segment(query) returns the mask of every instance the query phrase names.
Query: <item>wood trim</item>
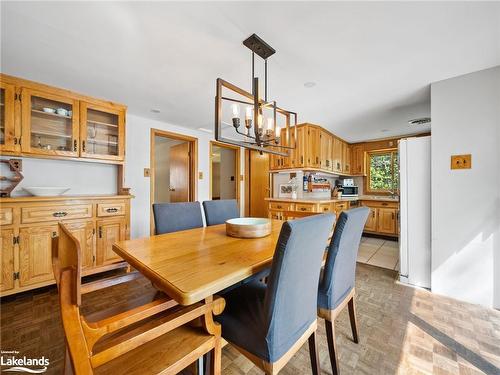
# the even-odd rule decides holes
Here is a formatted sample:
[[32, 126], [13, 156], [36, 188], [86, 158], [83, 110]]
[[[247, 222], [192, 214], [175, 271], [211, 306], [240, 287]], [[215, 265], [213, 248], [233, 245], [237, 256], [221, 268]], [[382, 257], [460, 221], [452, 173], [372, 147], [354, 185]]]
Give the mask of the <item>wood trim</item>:
[[213, 200], [212, 193], [212, 147], [215, 146], [235, 150], [235, 173], [236, 199], [238, 202], [238, 208], [240, 208], [241, 202], [240, 196], [241, 188], [241, 184], [242, 182], [240, 177], [241, 171], [240, 173], [241, 157], [241, 147], [216, 141], [210, 141], [209, 154], [209, 198]]
[[155, 231], [153, 211], [152, 206], [154, 202], [155, 170], [155, 157], [154, 153], [155, 149], [155, 138], [156, 136], [189, 142], [190, 146], [190, 192], [189, 190], [190, 201], [194, 202], [198, 200], [198, 138], [174, 132], [151, 128], [150, 133], [150, 191], [150, 235], [154, 235]]
[[[380, 190], [374, 190], [370, 189], [369, 185], [370, 179], [370, 157], [371, 155], [391, 153], [391, 165], [393, 165], [394, 152], [398, 153], [398, 148], [386, 148], [384, 149], [365, 151], [366, 155], [365, 160], [366, 165], [365, 166], [366, 175], [364, 177], [363, 189], [363, 193], [367, 193], [373, 195], [391, 195], [390, 191]], [[393, 171], [393, 179], [394, 177], [394, 169]]]

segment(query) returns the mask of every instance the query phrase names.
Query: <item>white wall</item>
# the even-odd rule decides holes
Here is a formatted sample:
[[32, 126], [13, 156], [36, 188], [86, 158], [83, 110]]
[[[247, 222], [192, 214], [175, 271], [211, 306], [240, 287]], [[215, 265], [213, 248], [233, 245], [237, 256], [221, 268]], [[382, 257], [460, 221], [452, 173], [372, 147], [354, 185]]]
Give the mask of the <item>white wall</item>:
[[[219, 148], [220, 156], [220, 199], [236, 199], [236, 183], [239, 179], [235, 174], [236, 165], [235, 167], [235, 157], [236, 151], [232, 149], [223, 148]], [[232, 175], [234, 178], [232, 182], [231, 179]]]
[[[22, 158], [12, 157], [22, 160], [22, 173], [24, 178], [12, 193], [12, 196], [30, 195], [21, 188], [27, 186], [50, 187], [68, 187], [71, 189], [64, 195], [86, 195], [109, 194], [116, 194], [117, 190], [117, 169], [115, 165], [86, 162], [29, 158]], [[1, 175], [9, 173], [7, 165], [2, 163]], [[10, 159], [10, 157], [2, 157], [2, 159]]]
[[[500, 66], [431, 84], [432, 117], [432, 291], [466, 301], [500, 309]], [[450, 170], [450, 155], [472, 153], [472, 169], [464, 170]]]
[[164, 137], [156, 136], [155, 139], [155, 195], [154, 202], [170, 202], [170, 148], [175, 145], [183, 143], [184, 141], [175, 140]]
[[[125, 186], [131, 188], [131, 193], [135, 196], [131, 204], [131, 237], [135, 238], [149, 235], [150, 213], [150, 179], [144, 176], [144, 168], [150, 168], [150, 128], [159, 129], [192, 136], [198, 138], [198, 171], [203, 173], [203, 179], [198, 179], [198, 201], [209, 200], [209, 186], [210, 140], [214, 139], [211, 134], [141, 117], [128, 113], [126, 125], [126, 155]], [[244, 161], [242, 156], [240, 168], [241, 173], [244, 174]], [[241, 181], [240, 185], [241, 197], [244, 197], [244, 185]], [[240, 200], [243, 208], [243, 199]]]

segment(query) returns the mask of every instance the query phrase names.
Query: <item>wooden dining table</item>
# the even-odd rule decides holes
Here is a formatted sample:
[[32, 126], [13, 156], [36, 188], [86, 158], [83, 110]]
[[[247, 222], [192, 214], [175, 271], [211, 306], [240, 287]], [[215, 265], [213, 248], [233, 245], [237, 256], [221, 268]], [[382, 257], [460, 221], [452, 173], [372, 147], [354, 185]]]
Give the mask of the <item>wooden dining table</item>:
[[148, 237], [117, 242], [113, 246], [113, 250], [147, 278], [155, 285], [178, 303], [185, 306], [205, 300], [211, 300], [214, 295], [227, 288], [271, 266], [273, 256], [283, 221], [279, 220], [271, 220], [271, 234], [265, 237], [253, 239], [245, 239], [226, 236], [225, 224], [204, 227]]

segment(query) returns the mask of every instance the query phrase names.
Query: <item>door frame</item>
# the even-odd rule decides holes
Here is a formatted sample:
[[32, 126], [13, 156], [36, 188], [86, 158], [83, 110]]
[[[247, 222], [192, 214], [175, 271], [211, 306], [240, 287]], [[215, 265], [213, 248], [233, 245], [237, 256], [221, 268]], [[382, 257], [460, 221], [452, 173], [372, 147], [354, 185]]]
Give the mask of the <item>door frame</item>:
[[236, 199], [239, 207], [240, 203], [241, 179], [240, 172], [241, 154], [241, 150], [239, 146], [232, 145], [212, 140], [210, 141], [209, 154], [209, 196], [212, 201], [212, 161], [213, 157], [212, 154], [213, 146], [235, 150], [235, 173], [236, 185], [235, 183], [236, 189]]
[[189, 202], [195, 202], [198, 198], [198, 181], [197, 177], [198, 163], [198, 138], [177, 133], [158, 129], [151, 128], [150, 135], [150, 166], [149, 170], [150, 184], [150, 234], [154, 236], [154, 229], [155, 231], [153, 211], [152, 206], [154, 202], [155, 186], [155, 137], [158, 136], [176, 140], [189, 142], [190, 151], [190, 165], [189, 178], [190, 182], [189, 191]]

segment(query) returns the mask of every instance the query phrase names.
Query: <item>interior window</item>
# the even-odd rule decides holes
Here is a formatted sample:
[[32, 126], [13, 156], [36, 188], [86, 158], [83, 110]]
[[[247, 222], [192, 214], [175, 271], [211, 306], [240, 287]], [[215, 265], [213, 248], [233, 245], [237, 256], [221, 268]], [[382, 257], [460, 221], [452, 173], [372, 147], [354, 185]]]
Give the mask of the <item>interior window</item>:
[[368, 174], [367, 178], [368, 182], [368, 191], [373, 192], [397, 192], [399, 187], [398, 174], [398, 153], [396, 149], [392, 151], [377, 151], [368, 153]]

